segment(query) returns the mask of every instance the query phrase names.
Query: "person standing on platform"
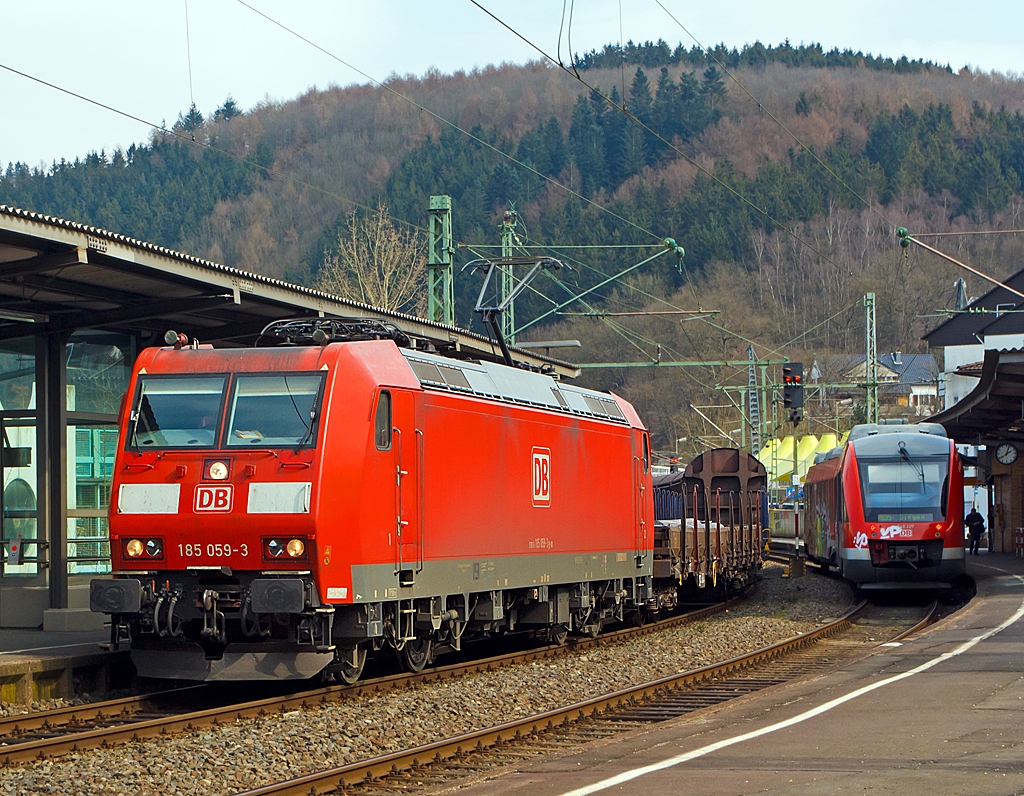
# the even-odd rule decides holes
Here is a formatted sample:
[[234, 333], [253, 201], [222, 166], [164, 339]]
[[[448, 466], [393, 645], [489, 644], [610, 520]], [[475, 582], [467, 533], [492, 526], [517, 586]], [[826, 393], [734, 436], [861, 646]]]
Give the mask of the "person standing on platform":
[[972, 507], [971, 511], [965, 519], [965, 524], [968, 530], [970, 543], [969, 554], [978, 555], [981, 536], [985, 527], [985, 521], [975, 507]]

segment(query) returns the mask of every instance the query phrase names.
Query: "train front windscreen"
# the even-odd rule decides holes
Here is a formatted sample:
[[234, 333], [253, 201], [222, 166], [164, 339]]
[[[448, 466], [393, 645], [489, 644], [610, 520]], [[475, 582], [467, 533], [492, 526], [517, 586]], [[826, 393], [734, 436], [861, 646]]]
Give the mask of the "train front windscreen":
[[864, 505], [864, 519], [869, 522], [933, 522], [945, 520], [947, 511], [949, 455], [915, 455], [905, 452], [895, 456], [858, 456], [857, 462]]

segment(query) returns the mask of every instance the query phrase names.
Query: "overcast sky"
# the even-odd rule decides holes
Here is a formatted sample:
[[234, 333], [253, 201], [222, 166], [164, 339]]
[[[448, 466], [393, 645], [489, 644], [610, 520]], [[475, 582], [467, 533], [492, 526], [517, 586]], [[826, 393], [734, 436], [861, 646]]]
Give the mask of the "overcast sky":
[[[309, 88], [367, 82], [361, 76], [295, 38], [235, 0], [189, 0], [176, 0], [105, 0], [96, 3], [77, 0], [0, 0], [0, 64], [155, 124], [172, 122], [194, 101], [205, 115], [215, 110], [229, 94], [246, 110], [268, 97], [278, 101], [294, 98]], [[724, 0], [693, 2], [662, 0], [663, 4], [703, 44], [778, 43], [788, 37], [794, 44], [814, 42], [894, 57], [906, 56], [1014, 75], [1024, 71], [1024, 0], [911, 0], [845, 0]], [[466, 0], [333, 0], [246, 0], [251, 5], [379, 80], [393, 73], [420, 75], [432, 65], [446, 73], [503, 62], [521, 63], [540, 56]], [[0, 68], [0, 165], [14, 160], [36, 165], [147, 140], [150, 128]], [[694, 43], [654, 0], [576, 0], [571, 30], [572, 49], [579, 53], [620, 41], [620, 7], [623, 39]], [[562, 0], [478, 1], [543, 49], [556, 54], [563, 11]], [[568, 52], [567, 31], [562, 32], [562, 54]], [[187, 32], [191, 47], [191, 91], [190, 86]]]

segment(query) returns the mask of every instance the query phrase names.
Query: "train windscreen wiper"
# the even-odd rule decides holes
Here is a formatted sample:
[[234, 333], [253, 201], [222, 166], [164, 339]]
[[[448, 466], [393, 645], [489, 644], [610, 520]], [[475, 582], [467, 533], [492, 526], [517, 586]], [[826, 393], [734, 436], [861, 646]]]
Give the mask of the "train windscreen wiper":
[[309, 414], [311, 419], [306, 429], [306, 433], [298, 444], [295, 450], [296, 453], [312, 438], [316, 423], [317, 416], [319, 411], [319, 404], [322, 396], [325, 379], [321, 378], [314, 397]]
[[898, 446], [901, 457], [910, 465], [919, 476], [921, 480], [922, 486], [924, 486], [926, 481], [924, 469], [923, 465], [920, 465], [913, 460], [906, 449], [906, 442], [901, 441]]

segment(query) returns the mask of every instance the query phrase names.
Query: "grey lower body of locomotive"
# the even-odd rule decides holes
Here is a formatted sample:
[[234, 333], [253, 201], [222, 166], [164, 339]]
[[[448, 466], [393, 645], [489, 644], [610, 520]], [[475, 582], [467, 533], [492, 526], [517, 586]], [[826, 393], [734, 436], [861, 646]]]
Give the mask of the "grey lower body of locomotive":
[[[542, 575], [529, 557], [475, 561], [426, 562], [425, 566], [396, 573], [392, 564], [353, 568], [353, 603], [322, 604], [310, 576], [235, 573], [230, 582], [211, 573], [173, 572], [92, 580], [90, 609], [112, 615], [112, 643], [129, 645], [139, 676], [165, 679], [208, 680], [308, 679], [357, 649], [380, 649], [386, 641], [387, 623], [408, 615], [408, 629], [400, 635], [428, 635], [451, 625], [489, 632], [500, 629], [536, 629], [558, 626], [580, 632], [599, 630], [602, 620], [621, 620], [625, 612], [662, 607], [652, 583], [652, 553], [615, 552], [545, 556]], [[287, 637], [269, 633], [274, 621], [281, 628], [286, 619]], [[588, 627], [579, 616], [594, 617]]]

